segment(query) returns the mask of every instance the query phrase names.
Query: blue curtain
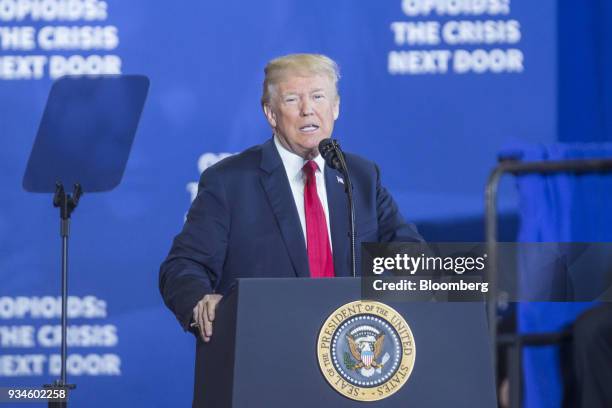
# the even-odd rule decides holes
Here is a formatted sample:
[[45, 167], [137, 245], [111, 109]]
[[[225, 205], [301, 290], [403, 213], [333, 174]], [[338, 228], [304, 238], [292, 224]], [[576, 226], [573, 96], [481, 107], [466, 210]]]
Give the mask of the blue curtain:
[[[569, 173], [560, 173], [552, 175], [525, 175], [516, 177], [520, 200], [520, 224], [518, 242], [612, 242], [612, 174], [594, 173], [580, 175]], [[555, 408], [561, 406], [562, 394], [562, 385], [559, 368], [559, 356], [558, 347], [528, 348], [524, 349], [525, 408]], [[593, 305], [582, 303], [523, 303], [518, 306], [518, 318], [519, 330], [524, 333], [558, 331], [570, 323], [584, 310]], [[568, 159], [599, 158], [612, 158], [612, 143], [601, 144], [561, 144], [520, 147], [506, 150], [502, 156], [510, 156], [525, 161], [552, 161]]]

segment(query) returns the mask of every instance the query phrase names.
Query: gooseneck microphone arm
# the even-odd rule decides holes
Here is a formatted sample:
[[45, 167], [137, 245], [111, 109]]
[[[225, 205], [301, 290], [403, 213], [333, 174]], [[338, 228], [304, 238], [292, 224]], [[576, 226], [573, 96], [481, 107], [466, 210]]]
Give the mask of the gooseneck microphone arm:
[[356, 278], [356, 251], [355, 222], [354, 202], [352, 185], [349, 173], [343, 153], [337, 140], [328, 138], [321, 141], [318, 148], [327, 165], [341, 172], [344, 177], [344, 182], [345, 192], [347, 195], [349, 215], [349, 233], [351, 257], [351, 268], [352, 276]]

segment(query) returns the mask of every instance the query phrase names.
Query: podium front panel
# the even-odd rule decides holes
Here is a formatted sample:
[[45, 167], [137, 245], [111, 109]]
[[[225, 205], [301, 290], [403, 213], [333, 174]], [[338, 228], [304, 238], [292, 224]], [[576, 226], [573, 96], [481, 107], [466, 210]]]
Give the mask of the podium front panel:
[[235, 291], [224, 302], [217, 312], [215, 333], [210, 344], [199, 343], [197, 349], [194, 407], [211, 407], [224, 406], [236, 408], [275, 407], [309, 408], [316, 407], [378, 407], [385, 408], [402, 407], [437, 408], [447, 406], [472, 408], [497, 406], [484, 303], [460, 303], [407, 302], [387, 304], [402, 314], [413, 334], [416, 352], [413, 370], [405, 385], [387, 398], [373, 402], [356, 401], [343, 396], [328, 384], [319, 367], [317, 356], [317, 338], [324, 322], [332, 312], [343, 305], [361, 299], [360, 279], [350, 278], [322, 279], [264, 279], [241, 279]]

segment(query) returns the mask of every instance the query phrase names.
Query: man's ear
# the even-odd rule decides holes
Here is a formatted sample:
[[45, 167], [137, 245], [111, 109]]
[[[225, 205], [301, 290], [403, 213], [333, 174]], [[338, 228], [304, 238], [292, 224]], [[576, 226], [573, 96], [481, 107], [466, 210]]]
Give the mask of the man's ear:
[[277, 128], [276, 127], [276, 115], [269, 104], [264, 104], [263, 107], [264, 113], [268, 122], [273, 129]]
[[339, 116], [340, 97], [338, 96], [337, 95], [335, 104], [333, 108], [334, 120], [337, 120]]

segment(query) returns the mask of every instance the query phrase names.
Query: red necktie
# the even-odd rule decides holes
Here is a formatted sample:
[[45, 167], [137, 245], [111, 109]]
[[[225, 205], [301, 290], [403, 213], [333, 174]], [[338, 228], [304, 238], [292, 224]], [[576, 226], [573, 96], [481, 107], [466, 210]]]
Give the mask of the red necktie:
[[307, 252], [309, 261], [311, 277], [334, 277], [334, 272], [333, 261], [327, 228], [325, 215], [322, 204], [317, 193], [316, 178], [315, 172], [318, 168], [317, 164], [311, 160], [304, 165], [303, 169], [306, 179], [304, 190], [304, 202], [306, 226], [307, 244]]

